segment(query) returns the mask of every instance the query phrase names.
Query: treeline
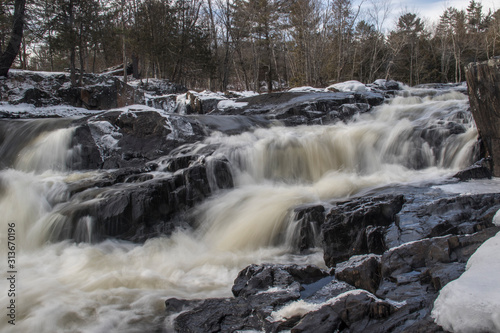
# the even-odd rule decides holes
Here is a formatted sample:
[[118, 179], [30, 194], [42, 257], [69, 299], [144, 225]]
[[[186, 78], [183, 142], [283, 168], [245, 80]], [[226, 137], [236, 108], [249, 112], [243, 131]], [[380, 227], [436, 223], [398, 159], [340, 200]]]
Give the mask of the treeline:
[[[364, 82], [372, 82], [378, 78], [389, 78], [413, 85], [430, 82], [459, 82], [464, 80], [463, 68], [470, 62], [483, 60], [500, 55], [500, 11], [484, 10], [480, 2], [471, 0], [466, 10], [447, 8], [434, 25], [428, 24], [416, 14], [409, 12], [401, 14], [391, 32], [384, 31], [391, 10], [389, 0], [365, 0], [359, 5], [349, 0], [61, 0], [32, 0], [27, 3], [26, 23], [22, 46], [16, 64], [19, 68], [54, 71], [69, 70], [73, 73], [74, 84], [78, 84], [78, 72], [99, 72], [122, 63], [130, 64], [134, 76], [138, 78], [166, 78], [191, 88], [264, 90], [303, 85], [324, 86], [330, 83], [354, 79]], [[0, 52], [4, 49], [9, 36], [14, 0], [3, 0], [0, 5]]]

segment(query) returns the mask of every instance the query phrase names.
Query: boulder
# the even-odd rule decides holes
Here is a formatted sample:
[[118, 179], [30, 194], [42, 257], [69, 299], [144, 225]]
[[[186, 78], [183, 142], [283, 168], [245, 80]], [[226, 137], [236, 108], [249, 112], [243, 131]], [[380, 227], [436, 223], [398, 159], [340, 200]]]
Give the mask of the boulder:
[[305, 315], [291, 328], [290, 332], [352, 332], [376, 332], [369, 330], [364, 330], [370, 326], [379, 323], [397, 311], [397, 307], [393, 304], [387, 301], [378, 298], [369, 292], [362, 290], [353, 290], [342, 294], [332, 299], [325, 305], [314, 311], [310, 312]]
[[[91, 167], [108, 169], [142, 165], [147, 162], [154, 160], [166, 155], [174, 149], [184, 144], [200, 141], [206, 134], [204, 127], [195, 120], [179, 115], [163, 115], [155, 111], [137, 108], [126, 111], [109, 111], [89, 119], [76, 130], [73, 144], [80, 147], [83, 153], [98, 150], [101, 158], [100, 165], [90, 165]], [[89, 140], [88, 131], [94, 140]]]
[[487, 159], [482, 159], [477, 162], [454, 175], [454, 177], [459, 179], [461, 181], [465, 181], [473, 179], [492, 179], [491, 166], [491, 159], [489, 158]]
[[380, 263], [380, 256], [378, 255], [371, 254], [367, 255], [353, 256], [347, 261], [336, 265], [335, 270], [335, 277], [339, 280], [343, 281], [360, 289], [364, 289], [374, 294], [377, 290], [381, 280]]
[[329, 273], [315, 266], [281, 265], [263, 264], [265, 265], [250, 265], [239, 273], [232, 288], [233, 295], [238, 297], [241, 296], [245, 297], [267, 291], [271, 289], [292, 289], [299, 292], [301, 284], [309, 284], [329, 276]]
[[404, 202], [404, 198], [401, 194], [396, 196], [386, 196], [362, 198], [348, 202], [339, 202], [325, 214], [325, 221], [322, 225], [321, 229], [325, 263], [330, 267], [337, 263], [347, 259], [352, 255], [372, 253], [381, 254], [385, 249], [382, 236], [379, 229], [373, 229], [373, 227], [384, 227], [388, 226], [394, 222], [397, 214], [403, 206]]

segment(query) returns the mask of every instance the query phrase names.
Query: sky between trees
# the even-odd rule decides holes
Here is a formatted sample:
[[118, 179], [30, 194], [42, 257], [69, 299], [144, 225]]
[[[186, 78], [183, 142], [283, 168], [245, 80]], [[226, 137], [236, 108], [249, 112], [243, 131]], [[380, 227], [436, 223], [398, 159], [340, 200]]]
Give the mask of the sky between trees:
[[[464, 66], [470, 62], [483, 60], [500, 55], [500, 10], [488, 7], [477, 1], [460, 2], [458, 7], [451, 6], [454, 2], [421, 0], [418, 4], [385, 0], [121, 0], [27, 0], [26, 27], [22, 45], [15, 67], [32, 70], [71, 71], [76, 85], [78, 73], [102, 72], [107, 68], [127, 62], [136, 78], [165, 78], [193, 89], [227, 90], [232, 89], [263, 91], [303, 85], [320, 86], [353, 79], [368, 83], [380, 78], [393, 79], [412, 85], [430, 82], [459, 82], [464, 80]], [[9, 37], [14, 0], [5, 0], [0, 3], [0, 51], [4, 50]], [[434, 20], [429, 20], [429, 8], [436, 8], [436, 2], [442, 9]]]

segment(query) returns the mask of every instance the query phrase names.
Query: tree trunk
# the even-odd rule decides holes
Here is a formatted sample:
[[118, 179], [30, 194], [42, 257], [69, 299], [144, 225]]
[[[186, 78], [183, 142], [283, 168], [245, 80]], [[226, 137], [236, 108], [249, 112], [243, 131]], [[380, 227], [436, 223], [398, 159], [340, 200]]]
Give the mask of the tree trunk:
[[133, 75], [134, 79], [138, 79], [140, 78], [139, 63], [139, 58], [136, 54], [132, 54], [132, 59]]
[[472, 63], [467, 66], [466, 71], [466, 75], [469, 97], [472, 113], [478, 129], [479, 134], [486, 148], [487, 152], [491, 157], [492, 161], [492, 172], [495, 177], [500, 177], [500, 81], [500, 59], [492, 59], [488, 61], [480, 63]]
[[11, 34], [9, 42], [4, 52], [0, 56], [0, 76], [6, 77], [10, 68], [12, 65], [20, 49], [20, 46], [22, 41], [24, 24], [24, 17], [26, 4], [26, 0], [16, 0]]

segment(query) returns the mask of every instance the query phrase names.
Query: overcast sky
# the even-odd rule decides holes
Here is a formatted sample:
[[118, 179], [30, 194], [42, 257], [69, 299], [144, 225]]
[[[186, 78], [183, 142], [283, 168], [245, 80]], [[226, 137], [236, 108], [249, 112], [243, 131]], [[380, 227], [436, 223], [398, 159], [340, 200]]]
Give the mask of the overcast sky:
[[[417, 13], [422, 18], [430, 23], [434, 23], [438, 21], [440, 16], [446, 8], [451, 7], [465, 10], [470, 2], [470, 0], [420, 0], [416, 1], [412, 0], [392, 0], [392, 7], [391, 16], [388, 20], [386, 26], [393, 27], [401, 13], [408, 11]], [[482, 0], [484, 1], [477, 1], [483, 4], [483, 12], [486, 13], [489, 8], [496, 10], [500, 9], [500, 0]]]

